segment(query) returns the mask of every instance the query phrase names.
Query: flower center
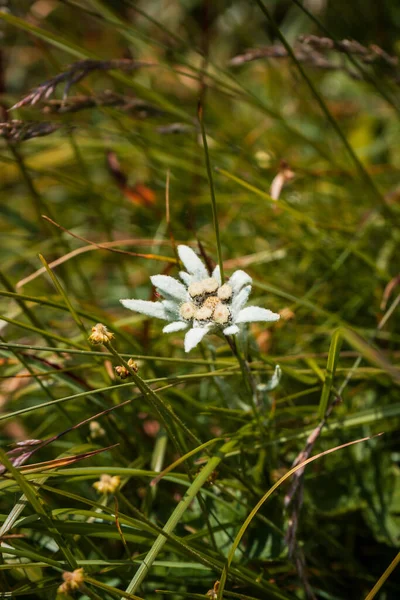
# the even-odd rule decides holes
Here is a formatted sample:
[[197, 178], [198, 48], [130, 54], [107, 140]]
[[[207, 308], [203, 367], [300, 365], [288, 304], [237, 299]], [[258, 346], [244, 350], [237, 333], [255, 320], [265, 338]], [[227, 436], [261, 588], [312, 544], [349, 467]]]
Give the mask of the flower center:
[[194, 319], [204, 322], [213, 322], [220, 325], [225, 325], [231, 320], [231, 312], [226, 304], [232, 299], [232, 287], [228, 284], [224, 284], [220, 286], [215, 278], [210, 277], [199, 281], [194, 282], [189, 285], [188, 290], [190, 301], [183, 303], [180, 307], [180, 316], [185, 320], [190, 320]]

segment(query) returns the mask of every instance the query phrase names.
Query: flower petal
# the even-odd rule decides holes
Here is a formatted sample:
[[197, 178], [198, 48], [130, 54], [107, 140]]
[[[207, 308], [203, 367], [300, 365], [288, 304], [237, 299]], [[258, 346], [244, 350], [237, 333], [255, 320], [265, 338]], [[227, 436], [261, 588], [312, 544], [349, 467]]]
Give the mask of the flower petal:
[[251, 285], [247, 285], [235, 295], [232, 301], [231, 306], [231, 310], [234, 321], [235, 318], [247, 302], [249, 296], [251, 291], [252, 287]]
[[235, 325], [231, 325], [229, 326], [223, 330], [223, 333], [226, 335], [234, 335], [238, 333], [240, 328]]
[[200, 259], [190, 247], [183, 245], [179, 245], [177, 248], [178, 254], [180, 258], [188, 273], [191, 274], [196, 275], [199, 279], [208, 278], [209, 276], [208, 272], [203, 263]]
[[180, 277], [186, 286], [189, 286], [192, 282], [192, 276], [187, 273], [183, 271], [180, 271], [179, 274]]
[[180, 301], [186, 301], [187, 291], [184, 285], [172, 277], [164, 275], [155, 275], [150, 278], [152, 283], [163, 296], [167, 298], [174, 298]]
[[158, 318], [164, 320], [170, 320], [166, 310], [162, 303], [158, 302], [154, 302], [135, 299], [123, 299], [119, 301], [123, 304], [124, 308], [125, 307], [136, 312], [152, 317]]
[[163, 327], [163, 332], [166, 333], [170, 333], [180, 331], [186, 329], [188, 326], [188, 324], [182, 321], [175, 321]]
[[218, 264], [214, 269], [211, 276], [217, 280], [219, 286], [221, 286], [222, 280], [221, 282], [221, 277], [220, 268]]
[[257, 387], [258, 390], [264, 392], [271, 391], [276, 388], [279, 384], [282, 375], [282, 371], [279, 365], [276, 365], [273, 375], [267, 383], [258, 384]]
[[252, 278], [248, 274], [241, 270], [236, 270], [232, 275], [228, 282], [231, 286], [234, 294], [239, 292], [244, 286], [252, 283]]
[[209, 331], [210, 327], [195, 327], [197, 328], [192, 328], [186, 333], [184, 343], [185, 351], [190, 352], [193, 348], [197, 346], [203, 338]]
[[239, 312], [238, 316], [235, 320], [236, 323], [254, 322], [261, 321], [266, 321], [266, 322], [279, 320], [280, 316], [279, 314], [275, 313], [270, 310], [259, 307], [254, 306], [250, 306], [243, 309]]
[[167, 316], [167, 320], [171, 321], [178, 320], [179, 318], [179, 304], [174, 300], [163, 300], [161, 303], [163, 306], [165, 310]]

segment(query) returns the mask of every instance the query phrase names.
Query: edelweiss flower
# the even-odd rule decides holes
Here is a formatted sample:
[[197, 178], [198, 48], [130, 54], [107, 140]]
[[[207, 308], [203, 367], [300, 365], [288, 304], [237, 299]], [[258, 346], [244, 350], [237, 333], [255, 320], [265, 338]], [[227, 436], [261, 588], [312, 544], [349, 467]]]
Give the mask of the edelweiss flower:
[[179, 273], [182, 283], [167, 275], [155, 275], [150, 278], [153, 284], [164, 300], [155, 302], [132, 299], [122, 299], [121, 303], [131, 310], [170, 322], [162, 331], [168, 333], [189, 329], [185, 337], [185, 351], [189, 352], [211, 331], [221, 330], [226, 335], [236, 335], [239, 331], [238, 324], [260, 321], [277, 321], [281, 316], [267, 309], [251, 306], [244, 308], [251, 291], [252, 278], [242, 270], [235, 271], [226, 284], [222, 282], [219, 266], [214, 269], [211, 276], [202, 262], [191, 248], [181, 244], [178, 248], [179, 256], [186, 270]]

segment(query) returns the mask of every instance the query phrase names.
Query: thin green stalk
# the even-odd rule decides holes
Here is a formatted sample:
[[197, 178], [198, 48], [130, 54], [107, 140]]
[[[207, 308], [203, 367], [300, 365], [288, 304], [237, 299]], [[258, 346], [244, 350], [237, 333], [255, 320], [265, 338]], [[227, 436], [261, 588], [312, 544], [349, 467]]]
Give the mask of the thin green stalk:
[[69, 565], [72, 570], [77, 569], [77, 564], [74, 556], [66, 543], [58, 531], [55, 524], [49, 516], [45, 504], [31, 484], [27, 481], [22, 473], [16, 468], [15, 468], [4, 450], [0, 448], [0, 461], [15, 480], [31, 505], [33, 509], [43, 522], [54, 539]]
[[329, 449], [316, 455], [311, 457], [292, 468], [279, 479], [264, 495], [259, 501], [245, 520], [237, 535], [236, 536], [228, 555], [227, 560], [220, 579], [220, 586], [218, 591], [217, 600], [222, 600], [230, 566], [231, 566], [236, 550], [238, 547], [242, 538], [254, 517], [266, 501], [281, 484], [298, 470], [303, 469], [307, 465], [324, 456], [352, 445], [367, 441], [376, 436], [367, 436], [367, 437], [349, 442]]
[[[169, 423], [169, 418], [184, 431], [188, 437], [190, 439], [197, 445], [201, 445], [202, 442], [188, 428], [173, 411], [147, 384], [129, 365], [115, 349], [109, 341], [106, 345], [107, 349], [117, 358], [128, 371], [132, 377], [135, 383], [142, 393], [150, 402], [157, 412], [172, 436], [172, 440], [174, 438]], [[164, 418], [167, 416], [167, 420]]]
[[[230, 440], [223, 445], [215, 456], [211, 458], [197, 476], [172, 514], [163, 528], [163, 532], [168, 534], [172, 533], [186, 511], [209, 477], [228, 453], [236, 447], [237, 440]], [[161, 551], [167, 540], [163, 534], [160, 534], [140, 566], [134, 577], [126, 589], [126, 593], [135, 593], [145, 578], [157, 556]]]
[[70, 344], [78, 349], [83, 347], [82, 345], [72, 341], [71, 339], [63, 337], [53, 333], [48, 333], [44, 330], [40, 328], [16, 320], [5, 316], [6, 315], [0, 315], [1, 320], [3, 320], [11, 324], [36, 333], [42, 334], [44, 338], [47, 333], [48, 337], [63, 343]]
[[198, 109], [198, 118], [200, 125], [203, 143], [208, 179], [210, 188], [212, 209], [213, 217], [213, 221], [216, 239], [217, 247], [218, 263], [220, 268], [221, 280], [224, 283], [224, 272], [220, 239], [219, 227], [215, 194], [214, 185], [212, 174], [211, 165], [206, 135], [203, 118], [203, 106], [199, 102]]
[[[51, 400], [49, 401], [54, 401], [55, 399], [51, 391], [47, 385], [43, 382], [41, 378], [38, 374], [34, 372], [29, 363], [21, 352], [19, 353], [13, 349], [12, 352], [16, 358], [26, 369], [35, 380], [44, 393]], [[60, 405], [56, 405], [62, 416], [68, 421], [72, 423], [71, 418], [66, 410]], [[0, 335], [0, 340], [4, 340], [3, 339]]]
[[[32, 310], [27, 306], [26, 302], [22, 299], [21, 295], [17, 294], [14, 287], [6, 275], [0, 270], [0, 281], [4, 286], [7, 290], [10, 295], [14, 298], [15, 302], [19, 305], [21, 309], [26, 315], [34, 326], [40, 329], [44, 329], [41, 323]], [[47, 343], [51, 344], [51, 339], [44, 331], [43, 337]], [[6, 295], [6, 292], [0, 291], [0, 294]]]
[[64, 300], [74, 320], [78, 327], [81, 331], [86, 340], [87, 332], [85, 327], [82, 321], [73, 306], [63, 288], [42, 254], [39, 253], [39, 258], [47, 272], [54, 285], [56, 289]]

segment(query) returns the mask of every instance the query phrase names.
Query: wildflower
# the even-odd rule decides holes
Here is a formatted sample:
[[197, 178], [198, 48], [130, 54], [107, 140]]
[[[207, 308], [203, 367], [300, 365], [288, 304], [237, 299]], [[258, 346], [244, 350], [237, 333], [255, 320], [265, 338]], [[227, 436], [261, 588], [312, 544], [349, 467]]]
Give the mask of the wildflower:
[[65, 582], [60, 585], [58, 589], [58, 593], [63, 594], [68, 594], [81, 588], [81, 587], [84, 582], [84, 572], [83, 568], [79, 568], [71, 572], [65, 572], [61, 575], [64, 581]]
[[137, 372], [139, 369], [139, 367], [137, 363], [131, 358], [130, 358], [127, 363], [130, 368], [135, 372]]
[[100, 480], [95, 482], [92, 486], [100, 493], [107, 494], [115, 492], [119, 486], [121, 481], [119, 476], [111, 476], [107, 474], [102, 474]]
[[100, 323], [98, 323], [92, 328], [92, 332], [88, 339], [90, 343], [95, 345], [100, 344], [106, 344], [114, 339], [114, 334], [107, 329], [107, 327]]
[[[131, 375], [131, 374], [128, 369], [124, 366], [118, 366], [114, 368], [117, 374], [121, 379], [125, 379]], [[138, 366], [136, 362], [132, 359], [129, 359], [127, 365], [136, 373], [138, 370]]]
[[279, 313], [281, 317], [284, 321], [287, 321], [295, 318], [295, 313], [288, 307], [283, 307], [285, 308], [281, 309]]
[[92, 439], [96, 439], [105, 435], [105, 431], [98, 421], [92, 421], [89, 423], [89, 427], [90, 435]]
[[211, 598], [211, 600], [216, 600], [218, 596], [218, 591], [220, 586], [220, 582], [221, 581], [217, 580], [214, 585], [212, 589], [209, 590], [206, 594], [207, 597]]
[[226, 284], [222, 282], [219, 267], [215, 268], [210, 276], [205, 266], [192, 249], [182, 244], [178, 248], [179, 256], [186, 270], [179, 273], [182, 283], [168, 275], [152, 275], [151, 280], [157, 291], [165, 299], [160, 302], [154, 302], [135, 299], [124, 299], [120, 302], [127, 308], [146, 315], [170, 322], [162, 331], [168, 333], [189, 329], [185, 337], [185, 351], [190, 352], [208, 332], [221, 330], [226, 335], [234, 335], [238, 333], [240, 324], [249, 322], [270, 321], [277, 321], [281, 316], [267, 309], [253, 306], [245, 307], [251, 291], [252, 278], [242, 270], [235, 271]]
[[116, 366], [115, 369], [116, 374], [122, 379], [126, 379], [130, 374], [128, 370], [127, 370], [125, 366]]

